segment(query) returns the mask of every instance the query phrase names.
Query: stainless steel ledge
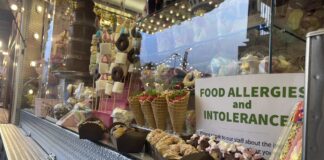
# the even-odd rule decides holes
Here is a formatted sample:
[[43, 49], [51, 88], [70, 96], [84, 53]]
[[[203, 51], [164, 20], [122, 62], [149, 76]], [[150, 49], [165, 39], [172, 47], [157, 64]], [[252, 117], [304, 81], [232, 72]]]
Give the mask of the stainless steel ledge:
[[77, 134], [70, 132], [43, 119], [36, 117], [32, 114], [25, 111], [21, 111], [20, 125], [25, 132], [31, 136], [46, 152], [55, 156], [57, 160], [130, 160], [130, 158], [123, 155], [115, 151], [99, 145], [87, 140], [83, 140], [79, 139]]

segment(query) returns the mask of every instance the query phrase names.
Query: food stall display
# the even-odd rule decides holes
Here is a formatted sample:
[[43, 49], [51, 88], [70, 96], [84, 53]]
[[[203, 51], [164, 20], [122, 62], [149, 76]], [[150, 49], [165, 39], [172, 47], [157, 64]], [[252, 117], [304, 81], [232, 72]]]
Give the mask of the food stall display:
[[[300, 121], [303, 103], [297, 103], [298, 108], [288, 125], [284, 123], [288, 116], [285, 111], [280, 115], [257, 117], [247, 113], [253, 105], [249, 98], [261, 99], [265, 97], [278, 98], [294, 98], [295, 102], [303, 97], [304, 89], [298, 86], [283, 87], [279, 85], [270, 87], [264, 86], [241, 87], [240, 83], [246, 85], [249, 78], [251, 83], [255, 82], [255, 75], [270, 75], [274, 73], [282, 73], [287, 80], [288, 73], [303, 73], [305, 67], [304, 58], [305, 41], [303, 36], [308, 31], [317, 29], [322, 26], [323, 15], [322, 10], [324, 4], [316, 1], [317, 6], [307, 2], [295, 1], [284, 1], [274, 5], [265, 0], [256, 1], [252, 0], [243, 1], [239, 0], [182, 0], [172, 1], [160, 0], [147, 2], [146, 10], [139, 14], [126, 8], [123, 0], [118, 8], [103, 0], [77, 0], [72, 2], [69, 24], [61, 25], [54, 23], [54, 27], [63, 26], [60, 34], [56, 31], [49, 62], [48, 73], [56, 78], [54, 83], [48, 83], [44, 90], [59, 92], [56, 96], [40, 95], [36, 98], [39, 102], [49, 98], [55, 100], [42, 113], [35, 116], [47, 119], [56, 124], [77, 134], [80, 139], [87, 139], [111, 148], [132, 158], [140, 152], [152, 159], [171, 160], [177, 159], [190, 160], [251, 160], [278, 159], [300, 159], [302, 125]], [[227, 122], [236, 120], [251, 126], [271, 123], [272, 127], [289, 127], [276, 146], [272, 146], [276, 152], [264, 153], [260, 146], [237, 140], [228, 140], [223, 136], [201, 130], [197, 119], [202, 117], [209, 121], [212, 128], [223, 129], [214, 125], [213, 120], [222, 119]], [[229, 112], [201, 111], [203, 99], [198, 99], [204, 95], [213, 98], [222, 98], [246, 100], [246, 104], [238, 103], [232, 107], [243, 112], [239, 114], [233, 113], [233, 120], [229, 119]], [[222, 76], [232, 80], [238, 77], [248, 77], [243, 81], [237, 81], [229, 92], [221, 88], [228, 86], [226, 81], [219, 80]], [[202, 83], [216, 84], [220, 88], [201, 89]], [[35, 109], [41, 111], [42, 105], [36, 105]], [[276, 104], [270, 100], [264, 103]]]

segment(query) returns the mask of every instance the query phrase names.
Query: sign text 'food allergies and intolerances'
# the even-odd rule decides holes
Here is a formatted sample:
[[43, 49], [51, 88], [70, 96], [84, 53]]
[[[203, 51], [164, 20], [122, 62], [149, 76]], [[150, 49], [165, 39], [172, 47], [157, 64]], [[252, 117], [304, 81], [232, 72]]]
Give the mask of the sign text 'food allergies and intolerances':
[[290, 115], [296, 103], [304, 98], [304, 74], [270, 74], [248, 75], [220, 77], [216, 77], [196, 80], [195, 94], [197, 123], [197, 132], [201, 134], [210, 135], [216, 135], [220, 140], [224, 140], [232, 143], [236, 142], [241, 143], [248, 147], [258, 148], [264, 157], [269, 157], [279, 137], [284, 126], [288, 123]]

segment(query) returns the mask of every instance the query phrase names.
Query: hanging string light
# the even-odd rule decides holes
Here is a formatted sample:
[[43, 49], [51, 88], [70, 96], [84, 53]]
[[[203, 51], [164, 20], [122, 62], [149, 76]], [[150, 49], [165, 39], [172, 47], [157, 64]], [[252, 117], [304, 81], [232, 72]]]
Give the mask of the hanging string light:
[[170, 5], [165, 8], [157, 13], [154, 13], [154, 14], [140, 20], [137, 26], [138, 26], [139, 30], [142, 30], [149, 34], [153, 34], [156, 32], [160, 32], [176, 24], [179, 24], [185, 21], [190, 21], [194, 17], [199, 16], [203, 16], [208, 12], [218, 7], [220, 3], [221, 3], [225, 0], [183, 0], [181, 1], [177, 1], [174, 5]]

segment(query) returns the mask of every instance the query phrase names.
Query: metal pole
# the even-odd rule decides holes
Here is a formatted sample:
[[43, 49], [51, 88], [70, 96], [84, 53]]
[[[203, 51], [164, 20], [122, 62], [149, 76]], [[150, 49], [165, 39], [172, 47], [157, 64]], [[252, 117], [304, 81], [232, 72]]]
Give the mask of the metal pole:
[[324, 90], [324, 54], [323, 56], [324, 48], [324, 29], [316, 31], [307, 34], [306, 54], [305, 73], [305, 101], [304, 116], [303, 139], [303, 160], [320, 160], [324, 159], [324, 145], [323, 147], [324, 139], [323, 137], [324, 133]]
[[269, 33], [270, 31], [269, 38], [269, 63], [268, 67], [270, 68], [268, 68], [270, 75], [272, 72], [272, 54], [273, 48], [272, 50], [273, 46], [272, 48], [273, 40], [273, 27], [275, 12], [275, 0], [271, 0], [271, 13], [270, 24], [270, 28]]

